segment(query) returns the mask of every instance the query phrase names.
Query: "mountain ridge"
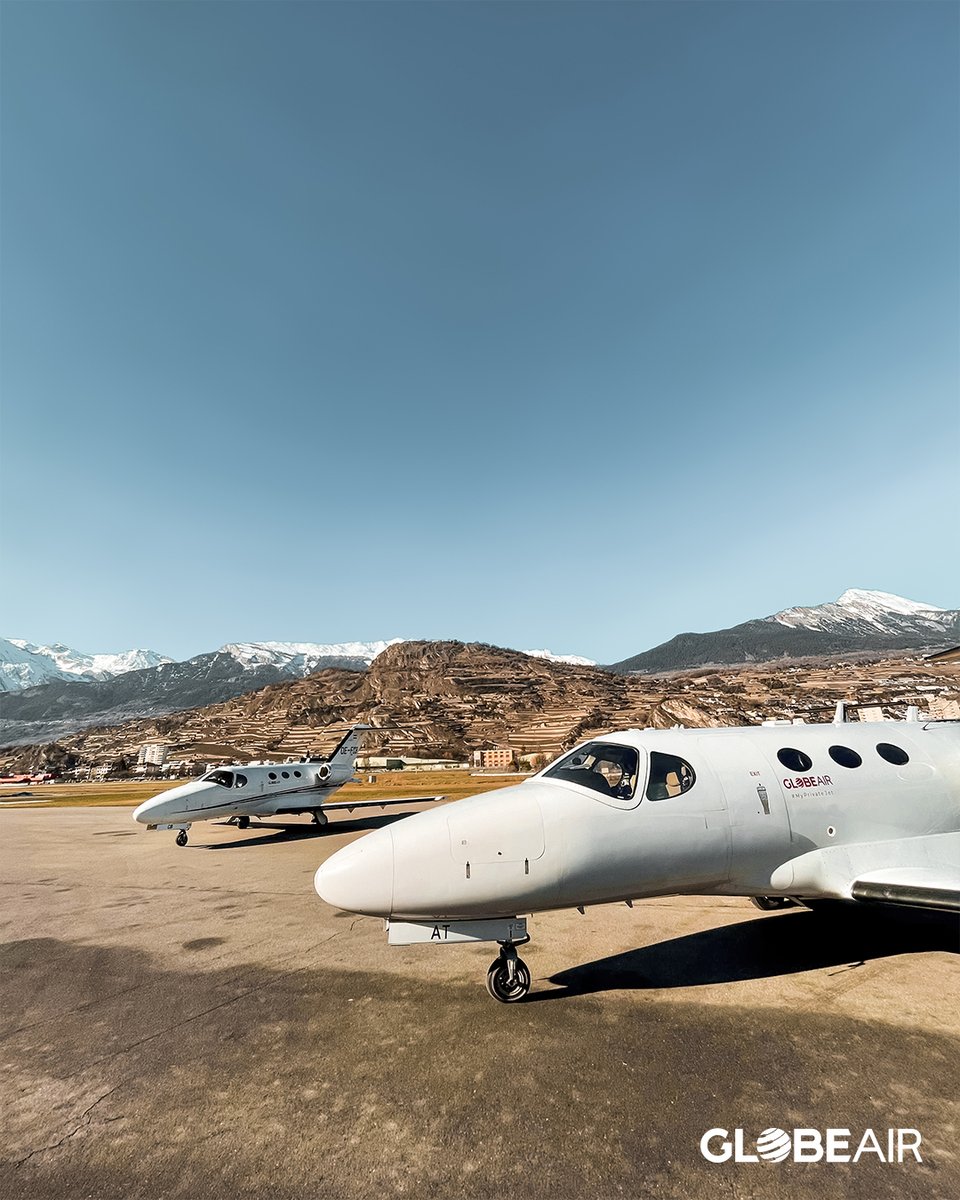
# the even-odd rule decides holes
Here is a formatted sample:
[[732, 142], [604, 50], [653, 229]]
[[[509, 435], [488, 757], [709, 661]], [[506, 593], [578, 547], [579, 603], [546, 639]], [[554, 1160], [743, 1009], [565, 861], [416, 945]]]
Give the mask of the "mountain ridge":
[[[384, 641], [336, 643], [273, 642], [236, 642], [180, 662], [169, 660], [102, 680], [54, 679], [36, 686], [1, 693], [0, 745], [15, 745], [59, 737], [83, 728], [157, 716], [223, 702], [268, 685], [330, 669], [362, 672], [405, 640], [396, 638]], [[556, 655], [547, 650], [509, 651], [530, 662], [543, 661], [605, 671], [617, 675], [672, 672], [707, 667], [853, 654], [884, 654], [917, 649], [935, 650], [960, 641], [960, 613], [882, 592], [849, 589], [836, 600], [822, 605], [791, 608], [711, 633], [683, 633], [650, 650], [602, 668], [580, 655]], [[517, 669], [520, 675], [531, 673], [526, 665]]]
[[462, 759], [475, 748], [510, 747], [518, 755], [552, 755], [596, 733], [621, 728], [758, 724], [763, 718], [818, 714], [814, 719], [829, 719], [837, 700], [884, 706], [944, 700], [955, 705], [960, 697], [960, 666], [888, 659], [876, 664], [825, 663], [807, 666], [730, 667], [724, 672], [697, 672], [679, 676], [617, 675], [599, 669], [532, 658], [519, 652], [480, 643], [406, 642], [391, 647], [363, 673], [331, 668], [301, 679], [287, 678], [214, 705], [75, 732], [54, 742], [11, 749], [3, 753], [5, 769], [18, 771], [92, 767], [133, 762], [144, 743], [159, 742], [168, 746], [168, 758], [199, 774], [211, 762], [295, 758], [329, 748], [347, 725], [364, 722], [380, 728], [365, 745], [370, 754], [389, 746], [390, 754]]
[[59, 642], [38, 646], [20, 638], [0, 639], [0, 692], [16, 690], [57, 680], [102, 681], [132, 670], [154, 667], [173, 660], [152, 650], [139, 648], [115, 653], [101, 653], [91, 654], [73, 649]]
[[788, 608], [764, 618], [755, 618], [729, 628], [703, 633], [684, 632], [651, 649], [612, 664], [607, 669], [619, 674], [693, 669], [703, 667], [842, 654], [943, 648], [960, 640], [960, 610], [947, 610], [884, 592], [848, 589], [837, 600], [816, 606]]

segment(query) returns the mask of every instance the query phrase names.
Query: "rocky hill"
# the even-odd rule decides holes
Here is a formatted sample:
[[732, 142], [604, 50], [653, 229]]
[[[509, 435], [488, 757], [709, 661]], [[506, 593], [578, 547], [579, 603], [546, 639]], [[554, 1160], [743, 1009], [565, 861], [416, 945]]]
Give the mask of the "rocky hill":
[[617, 673], [676, 671], [708, 666], [847, 654], [886, 654], [902, 650], [937, 650], [960, 642], [960, 610], [946, 610], [886, 593], [850, 589], [833, 602], [817, 606], [791, 608], [764, 618], [750, 620], [731, 628], [705, 633], [683, 633], [656, 647], [611, 665], [608, 669]]
[[490, 646], [452, 642], [408, 642], [390, 647], [363, 673], [329, 669], [303, 679], [277, 683], [215, 705], [106, 728], [87, 729], [49, 744], [18, 748], [1, 755], [6, 770], [33, 770], [64, 763], [94, 765], [134, 757], [143, 743], [158, 741], [169, 745], [169, 757], [199, 763], [228, 759], [281, 758], [327, 749], [346, 723], [367, 722], [385, 729], [367, 744], [399, 754], [460, 758], [476, 747], [509, 746], [518, 753], [552, 755], [596, 732], [633, 726], [752, 724], [767, 718], [806, 714], [822, 720], [839, 698], [889, 708], [910, 703], [948, 705], [960, 698], [960, 667], [905, 659], [878, 663], [827, 663], [739, 669], [663, 677], [613, 675], [595, 668], [554, 662]]
[[[34, 655], [43, 666], [42, 682], [36, 686], [22, 686], [17, 655], [24, 655], [18, 644], [0, 639], [0, 745], [26, 744], [62, 736], [91, 725], [110, 725], [138, 717], [151, 717], [221, 702], [271, 683], [328, 669], [364, 671], [387, 647], [398, 644], [399, 640], [329, 644], [278, 642], [228, 643], [216, 651], [178, 662], [164, 658], [159, 665], [141, 663], [134, 657], [147, 651], [115, 656], [85, 656], [61, 646], [43, 649], [60, 651], [58, 667], [49, 657]], [[556, 655], [546, 649], [523, 652], [536, 658], [579, 665], [594, 666], [590, 660], [576, 656]], [[78, 672], [84, 661], [96, 661], [102, 665], [108, 660], [116, 669], [112, 675], [104, 669], [96, 681]], [[3, 687], [3, 679], [20, 680], [17, 686]]]

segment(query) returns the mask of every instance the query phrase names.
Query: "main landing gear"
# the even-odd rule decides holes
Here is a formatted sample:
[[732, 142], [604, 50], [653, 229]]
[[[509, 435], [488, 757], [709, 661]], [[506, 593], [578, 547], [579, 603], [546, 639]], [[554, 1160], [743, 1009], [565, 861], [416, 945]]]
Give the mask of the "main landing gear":
[[751, 902], [754, 906], [762, 911], [776, 911], [796, 906], [796, 901], [789, 897], [785, 896], [756, 896], [751, 898]]
[[182, 848], [188, 844], [188, 835], [186, 830], [181, 829], [177, 834], [176, 841], [177, 846]]
[[247, 815], [239, 815], [236, 820], [237, 828], [240, 830], [244, 830], [248, 828], [250, 823], [250, 817]]
[[319, 810], [315, 810], [312, 814], [312, 820], [315, 825], [319, 827], [323, 827], [327, 825], [329, 820], [327, 814]]
[[521, 1000], [528, 994], [531, 984], [531, 975], [528, 967], [517, 954], [516, 943], [502, 941], [499, 955], [489, 967], [486, 979], [486, 986], [489, 994], [495, 999], [504, 1003], [511, 1003]]

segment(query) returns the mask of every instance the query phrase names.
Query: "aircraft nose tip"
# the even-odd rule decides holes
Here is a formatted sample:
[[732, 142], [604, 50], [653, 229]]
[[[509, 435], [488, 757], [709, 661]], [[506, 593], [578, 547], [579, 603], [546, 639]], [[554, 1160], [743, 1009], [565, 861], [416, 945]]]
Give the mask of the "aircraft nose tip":
[[173, 802], [178, 790], [171, 792], [163, 792], [149, 798], [140, 804], [134, 811], [132, 815], [134, 821], [147, 825], [152, 825], [163, 819], [173, 811], [178, 806]]
[[325, 902], [337, 908], [366, 915], [389, 916], [392, 911], [394, 851], [391, 831], [387, 827], [361, 838], [334, 854], [317, 869], [315, 876], [315, 890]]
[[152, 803], [152, 799], [143, 802], [135, 809], [132, 815], [133, 820], [139, 823], [146, 824], [149, 820], [148, 814]]

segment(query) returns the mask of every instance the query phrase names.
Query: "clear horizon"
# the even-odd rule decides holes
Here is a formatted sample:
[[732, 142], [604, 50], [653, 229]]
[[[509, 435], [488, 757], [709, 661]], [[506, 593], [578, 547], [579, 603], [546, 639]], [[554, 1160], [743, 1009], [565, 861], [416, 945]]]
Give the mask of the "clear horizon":
[[0, 49], [2, 453], [3, 635], [101, 653], [143, 647], [182, 659], [229, 642], [452, 638], [617, 661], [687, 631], [708, 631], [865, 587], [953, 609], [960, 603], [953, 534], [960, 511], [960, 79], [957, 6], [911, 4], [171, 5], [5, 5]]

